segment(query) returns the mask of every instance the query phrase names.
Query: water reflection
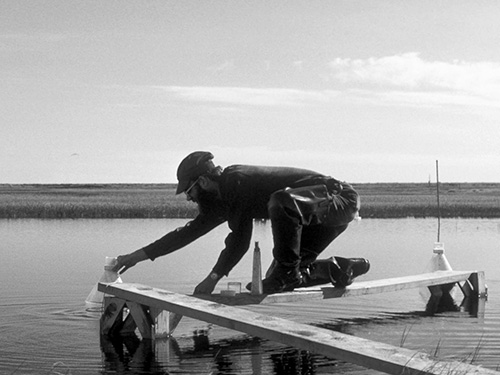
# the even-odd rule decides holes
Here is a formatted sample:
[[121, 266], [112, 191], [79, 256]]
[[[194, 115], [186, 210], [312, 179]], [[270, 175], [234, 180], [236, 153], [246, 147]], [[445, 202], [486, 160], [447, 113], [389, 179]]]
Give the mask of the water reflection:
[[[112, 337], [102, 335], [100, 342], [101, 348], [103, 355], [103, 374], [166, 374], [162, 364], [155, 359], [154, 341], [149, 339], [140, 340], [136, 335], [132, 335]], [[174, 339], [171, 343], [175, 343]]]
[[271, 359], [273, 363], [273, 369], [275, 374], [283, 375], [288, 374], [295, 374], [312, 375], [316, 373], [315, 368], [315, 363], [313, 355], [307, 351], [294, 349], [290, 349], [281, 353], [272, 354]]
[[284, 348], [262, 339], [251, 337], [246, 337], [210, 342], [208, 330], [195, 330], [192, 336], [192, 346], [184, 348], [180, 347], [176, 339], [172, 337], [157, 340], [141, 339], [134, 335], [121, 336], [115, 337], [101, 336], [101, 349], [103, 353], [103, 374], [164, 374], [184, 372], [188, 369], [189, 373], [216, 374], [224, 375], [235, 374], [274, 374], [278, 375], [293, 374], [314, 375], [320, 367], [324, 371], [326, 367], [339, 365], [339, 361], [312, 354], [308, 351], [288, 347]]

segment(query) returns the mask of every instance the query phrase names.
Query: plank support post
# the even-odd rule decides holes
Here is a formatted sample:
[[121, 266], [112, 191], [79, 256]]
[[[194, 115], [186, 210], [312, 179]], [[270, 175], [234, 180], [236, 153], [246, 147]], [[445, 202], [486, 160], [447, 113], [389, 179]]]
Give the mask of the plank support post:
[[426, 313], [431, 314], [447, 311], [458, 311], [459, 309], [450, 293], [455, 284], [451, 284], [431, 286], [427, 287], [430, 290], [431, 294], [426, 306]]
[[[168, 334], [171, 334], [169, 330], [171, 325], [168, 321], [168, 312], [163, 312], [157, 309], [150, 309], [148, 306], [115, 297], [105, 296], [103, 312], [100, 321], [100, 329], [101, 335], [110, 336], [124, 336], [134, 334], [138, 330], [142, 339], [154, 339], [157, 327], [161, 335], [166, 328]], [[167, 318], [166, 326], [163, 321]], [[160, 316], [160, 320], [154, 319]]]
[[478, 317], [484, 317], [486, 301], [488, 296], [484, 273], [483, 270], [479, 272], [471, 273], [470, 277], [464, 282], [463, 286], [460, 286], [464, 296], [461, 306], [472, 315]]
[[152, 307], [150, 310], [151, 317], [154, 322], [154, 337], [159, 338], [170, 337], [182, 319], [182, 315], [177, 314], [164, 310], [158, 308]]
[[468, 281], [471, 285], [474, 292], [477, 298], [483, 298], [487, 299], [487, 287], [485, 281], [485, 276], [483, 271], [479, 271], [481, 272], [476, 272], [472, 273], [468, 280]]
[[116, 297], [104, 296], [104, 306], [100, 321], [100, 330], [102, 335], [113, 335], [117, 329], [121, 329], [123, 325], [123, 310], [125, 305], [125, 301]]
[[[447, 311], [459, 311], [461, 307], [473, 316], [484, 316], [485, 303], [487, 300], [487, 288], [485, 281], [484, 272], [480, 271], [481, 272], [472, 272], [467, 280], [464, 281], [463, 286], [459, 282], [440, 285], [429, 286], [428, 288], [431, 292], [431, 296], [426, 306], [426, 312], [430, 314]], [[451, 291], [455, 285], [458, 285], [464, 296], [460, 306], [456, 304], [452, 296]]]

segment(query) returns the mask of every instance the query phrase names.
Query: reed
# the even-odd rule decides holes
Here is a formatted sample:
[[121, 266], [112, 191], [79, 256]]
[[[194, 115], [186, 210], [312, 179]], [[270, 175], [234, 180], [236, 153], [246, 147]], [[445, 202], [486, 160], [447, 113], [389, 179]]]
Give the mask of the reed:
[[[436, 184], [388, 184], [380, 183], [378, 184], [360, 184], [354, 186], [361, 196], [361, 205], [360, 216], [367, 218], [394, 218], [413, 217], [417, 218], [438, 217], [438, 212], [436, 198]], [[445, 183], [440, 185], [440, 216], [446, 218], [495, 218], [500, 217], [500, 184], [492, 183]]]
[[8, 186], [2, 185], [0, 189], [0, 218], [16, 219], [25, 218], [55, 219], [110, 218], [176, 218], [191, 217], [195, 215], [197, 211], [196, 206], [185, 201], [185, 198], [175, 195], [173, 186], [143, 185], [28, 185]]
[[[193, 218], [197, 212], [196, 205], [186, 200], [184, 195], [175, 195], [175, 184], [126, 184], [12, 185], [2, 184], [0, 188], [0, 218], [6, 219], [37, 218], [43, 219], [132, 218]], [[380, 183], [376, 184], [353, 184], [361, 197], [361, 217], [370, 218], [400, 218], [409, 217], [424, 218], [437, 216], [435, 185], [429, 184], [401, 184]], [[500, 217], [500, 184], [470, 183], [466, 184], [441, 184], [440, 203], [440, 217], [495, 218]]]
[[410, 333], [411, 329], [413, 326], [413, 324], [407, 329], [406, 325], [404, 330], [405, 331], [403, 331], [400, 343], [400, 347], [404, 347], [404, 345], [408, 336]]
[[[473, 365], [478, 362], [479, 354], [481, 347], [482, 349], [483, 335], [479, 340], [472, 353], [461, 358], [456, 362]], [[439, 354], [441, 349], [442, 340], [440, 337], [434, 349], [432, 354], [429, 354], [438, 361], [441, 361], [439, 358]], [[443, 372], [444, 375], [465, 375], [468, 373], [467, 370], [457, 370], [451, 367], [448, 372]], [[404, 347], [404, 345], [412, 327], [413, 327], [413, 323], [409, 329], [405, 328], [402, 334], [400, 345], [400, 347]], [[433, 366], [425, 369], [425, 370], [430, 372], [434, 370]], [[500, 365], [497, 365], [496, 371], [498, 371]], [[446, 360], [442, 360], [442, 364], [447, 362]]]

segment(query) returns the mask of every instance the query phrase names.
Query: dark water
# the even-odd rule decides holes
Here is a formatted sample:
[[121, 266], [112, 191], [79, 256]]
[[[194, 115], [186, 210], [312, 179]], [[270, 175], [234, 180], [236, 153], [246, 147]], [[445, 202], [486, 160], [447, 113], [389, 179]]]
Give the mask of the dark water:
[[[86, 311], [84, 300], [103, 272], [104, 258], [135, 250], [185, 222], [177, 220], [1, 220], [0, 225], [1, 244], [0, 283], [0, 374], [325, 374], [329, 373], [372, 374], [376, 372], [304, 351], [256, 338], [237, 332], [185, 318], [178, 327], [174, 339], [157, 340], [153, 344], [131, 338], [121, 342], [109, 342], [99, 337], [99, 314]], [[445, 243], [446, 256], [455, 270], [485, 270], [489, 294], [484, 316], [472, 317], [466, 312], [443, 313], [432, 317], [421, 315], [426, 303], [419, 290], [323, 301], [315, 304], [295, 304], [251, 307], [254, 311], [312, 324], [372, 340], [435, 354], [440, 358], [471, 362], [492, 369], [500, 369], [500, 220], [443, 220], [441, 227], [441, 241]], [[363, 220], [355, 223], [325, 252], [325, 256], [362, 256], [370, 259], [373, 268], [364, 280], [410, 275], [425, 271], [431, 258], [437, 227], [436, 221], [423, 219]], [[152, 262], [145, 261], [123, 275], [123, 281], [141, 283], [182, 293], [191, 293], [197, 283], [209, 272], [217, 257], [228, 229], [222, 226], [183, 250]], [[226, 288], [227, 281], [240, 281], [243, 285], [251, 279], [251, 251], [227, 278], [221, 280], [219, 289]], [[260, 241], [264, 265], [270, 262], [271, 237], [268, 225], [256, 225], [253, 241]]]

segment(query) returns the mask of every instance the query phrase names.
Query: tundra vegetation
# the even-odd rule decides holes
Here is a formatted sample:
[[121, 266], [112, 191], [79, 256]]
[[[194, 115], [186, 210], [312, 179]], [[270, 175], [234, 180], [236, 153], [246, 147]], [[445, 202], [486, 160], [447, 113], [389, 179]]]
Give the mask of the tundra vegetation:
[[[119, 218], [193, 218], [197, 212], [197, 206], [191, 202], [187, 202], [184, 195], [175, 195], [175, 184], [0, 184], [0, 218], [5, 219], [38, 218], [42, 219]], [[419, 218], [434, 217], [438, 215], [436, 183], [361, 183], [353, 184], [361, 197], [361, 205], [360, 216], [366, 218], [395, 218], [412, 217]], [[444, 218], [500, 218], [500, 183], [439, 183], [439, 215]]]

